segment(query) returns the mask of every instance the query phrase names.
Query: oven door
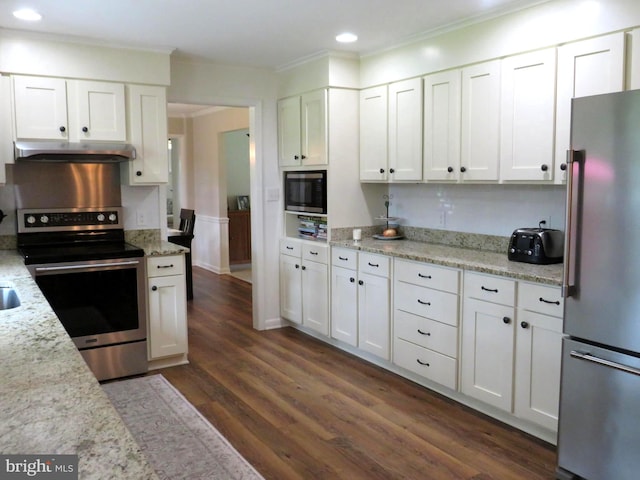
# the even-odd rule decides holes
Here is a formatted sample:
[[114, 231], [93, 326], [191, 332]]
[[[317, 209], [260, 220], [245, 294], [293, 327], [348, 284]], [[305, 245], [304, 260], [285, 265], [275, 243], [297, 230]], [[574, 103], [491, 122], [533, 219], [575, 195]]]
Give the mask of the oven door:
[[145, 273], [144, 258], [114, 259], [32, 265], [27, 266], [35, 280], [61, 322], [80, 350], [104, 346], [138, 341], [146, 339], [146, 326]]

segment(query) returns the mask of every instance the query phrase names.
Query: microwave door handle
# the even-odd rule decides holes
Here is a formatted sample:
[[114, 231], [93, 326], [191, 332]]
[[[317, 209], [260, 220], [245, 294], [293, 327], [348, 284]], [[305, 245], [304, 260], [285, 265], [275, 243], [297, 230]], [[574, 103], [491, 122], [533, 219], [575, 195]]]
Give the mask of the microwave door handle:
[[579, 190], [580, 165], [584, 163], [585, 155], [585, 150], [568, 150], [566, 162], [567, 163], [566, 196], [566, 213], [564, 255], [564, 266], [562, 286], [561, 290], [563, 298], [569, 297], [575, 294], [576, 286], [576, 259], [578, 235], [577, 235], [579, 212], [579, 207], [576, 194]]

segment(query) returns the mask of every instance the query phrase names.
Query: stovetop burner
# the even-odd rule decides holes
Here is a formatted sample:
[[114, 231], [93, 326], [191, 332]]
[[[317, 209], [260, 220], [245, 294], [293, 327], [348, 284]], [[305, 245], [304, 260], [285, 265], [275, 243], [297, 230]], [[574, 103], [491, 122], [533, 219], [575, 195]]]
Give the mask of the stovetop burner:
[[46, 263], [75, 262], [136, 257], [144, 256], [144, 250], [125, 242], [121, 207], [107, 207], [103, 208], [37, 209], [19, 209], [17, 213], [18, 223], [18, 233], [17, 238], [18, 250], [27, 265]]

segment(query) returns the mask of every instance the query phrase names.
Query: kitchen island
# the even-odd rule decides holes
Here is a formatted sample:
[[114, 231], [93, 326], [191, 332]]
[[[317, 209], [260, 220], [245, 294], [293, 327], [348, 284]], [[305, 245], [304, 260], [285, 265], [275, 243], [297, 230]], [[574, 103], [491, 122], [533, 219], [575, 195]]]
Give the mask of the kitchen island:
[[0, 282], [15, 287], [22, 305], [12, 309], [0, 311], [0, 453], [7, 454], [77, 454], [79, 458], [79, 479], [153, 479], [158, 478], [102, 389], [24, 265], [21, 257], [13, 250], [0, 250]]

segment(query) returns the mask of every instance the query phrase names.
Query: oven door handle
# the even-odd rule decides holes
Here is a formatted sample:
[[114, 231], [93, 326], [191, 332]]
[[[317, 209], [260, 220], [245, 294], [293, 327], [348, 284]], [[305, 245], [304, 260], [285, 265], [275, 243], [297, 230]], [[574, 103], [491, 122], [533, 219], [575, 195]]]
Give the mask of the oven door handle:
[[121, 261], [123, 262], [101, 263], [95, 263], [74, 265], [56, 266], [36, 267], [35, 270], [36, 274], [38, 273], [55, 272], [67, 271], [82, 270], [100, 268], [104, 268], [124, 266], [134, 266], [139, 265], [140, 261]]

